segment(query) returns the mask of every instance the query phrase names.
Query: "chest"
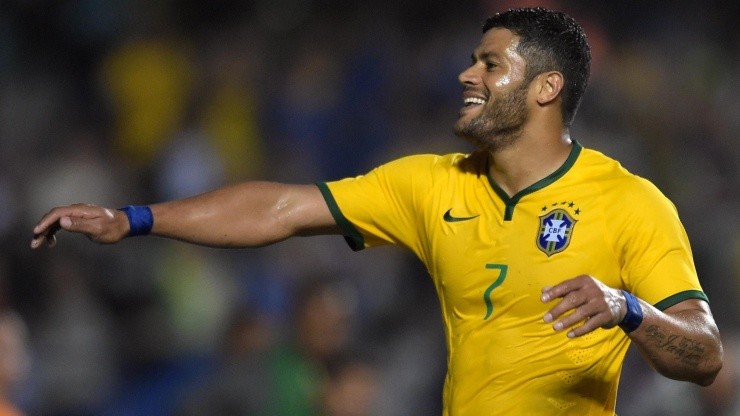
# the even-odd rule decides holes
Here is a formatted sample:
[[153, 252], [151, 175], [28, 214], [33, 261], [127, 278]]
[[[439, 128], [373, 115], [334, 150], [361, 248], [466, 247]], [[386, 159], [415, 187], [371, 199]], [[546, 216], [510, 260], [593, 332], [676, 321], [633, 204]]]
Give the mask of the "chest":
[[538, 300], [543, 287], [551, 286], [582, 274], [589, 274], [612, 286], [620, 286], [620, 269], [605, 225], [608, 220], [602, 213], [598, 199], [584, 195], [569, 198], [553, 193], [523, 199], [512, 206], [501, 200], [480, 198], [440, 204], [437, 208], [437, 221], [429, 230], [433, 235], [430, 239], [428, 268], [448, 308], [457, 316], [489, 318], [505, 310], [508, 317], [523, 318], [530, 316], [539, 318], [547, 307]]

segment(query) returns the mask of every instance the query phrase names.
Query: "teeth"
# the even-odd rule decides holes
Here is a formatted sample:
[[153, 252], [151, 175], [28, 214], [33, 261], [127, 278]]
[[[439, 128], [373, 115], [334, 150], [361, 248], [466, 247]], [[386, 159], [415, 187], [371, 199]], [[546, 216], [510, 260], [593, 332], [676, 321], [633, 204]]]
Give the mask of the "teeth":
[[476, 104], [481, 105], [485, 103], [486, 101], [483, 99], [475, 97], [471, 97], [469, 98], [465, 98], [464, 100], [464, 104], [467, 105], [471, 105]]

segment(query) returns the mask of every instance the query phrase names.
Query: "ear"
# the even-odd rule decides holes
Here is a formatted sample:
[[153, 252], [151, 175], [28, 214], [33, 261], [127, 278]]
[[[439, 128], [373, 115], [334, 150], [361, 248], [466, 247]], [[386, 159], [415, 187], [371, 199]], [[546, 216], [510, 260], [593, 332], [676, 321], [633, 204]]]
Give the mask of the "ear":
[[548, 104], [557, 98], [562, 90], [564, 85], [564, 79], [562, 74], [558, 71], [551, 71], [540, 74], [537, 78], [537, 102], [541, 105]]

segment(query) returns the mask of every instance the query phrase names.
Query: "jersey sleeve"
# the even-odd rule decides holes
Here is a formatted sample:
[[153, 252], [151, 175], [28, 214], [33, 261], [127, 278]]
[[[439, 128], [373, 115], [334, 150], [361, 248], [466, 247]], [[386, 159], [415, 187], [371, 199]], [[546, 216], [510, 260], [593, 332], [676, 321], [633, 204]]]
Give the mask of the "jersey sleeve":
[[678, 215], [676, 208], [656, 187], [644, 179], [638, 178], [637, 184], [623, 195], [633, 201], [617, 232], [617, 249], [621, 260], [622, 278], [627, 289], [644, 300], [663, 310], [684, 300], [694, 298], [709, 301], [702, 289], [696, 272], [688, 237]]
[[367, 247], [389, 244], [393, 244], [413, 249], [417, 245], [422, 227], [423, 201], [428, 194], [433, 182], [432, 167], [439, 156], [429, 155], [414, 155], [393, 161], [374, 169], [368, 174], [336, 181], [317, 184], [320, 189], [335, 220], [342, 230], [348, 243], [353, 250], [360, 250]]

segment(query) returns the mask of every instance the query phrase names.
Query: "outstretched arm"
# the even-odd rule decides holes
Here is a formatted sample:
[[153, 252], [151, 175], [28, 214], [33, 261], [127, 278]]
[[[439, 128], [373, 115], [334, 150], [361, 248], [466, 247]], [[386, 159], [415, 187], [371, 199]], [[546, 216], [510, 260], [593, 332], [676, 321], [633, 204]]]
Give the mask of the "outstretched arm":
[[[645, 301], [636, 298], [642, 313], [642, 321], [637, 328], [629, 332], [629, 336], [647, 362], [661, 374], [672, 379], [689, 381], [705, 386], [712, 383], [722, 366], [722, 347], [718, 329], [707, 303], [698, 299], [685, 300], [663, 311], [657, 309]], [[625, 296], [621, 290], [610, 288], [591, 276], [584, 275], [563, 282], [553, 287], [543, 289], [542, 302], [549, 302], [556, 299], [561, 299], [544, 317], [545, 322], [552, 322], [556, 331], [568, 331], [568, 337], [578, 337], [600, 328], [611, 328], [620, 324], [628, 313]]]
[[[150, 206], [153, 216], [152, 234], [202, 245], [229, 248], [263, 246], [297, 235], [339, 234], [339, 230], [318, 188], [314, 185], [291, 185], [269, 182], [247, 182], [241, 184], [216, 190], [185, 199], [155, 204]], [[60, 229], [83, 234], [92, 240], [101, 243], [116, 243], [129, 234], [130, 226], [127, 216], [121, 211], [87, 204], [77, 204], [51, 209], [39, 222], [33, 230], [32, 248], [39, 248], [45, 243], [53, 243], [55, 233]]]

